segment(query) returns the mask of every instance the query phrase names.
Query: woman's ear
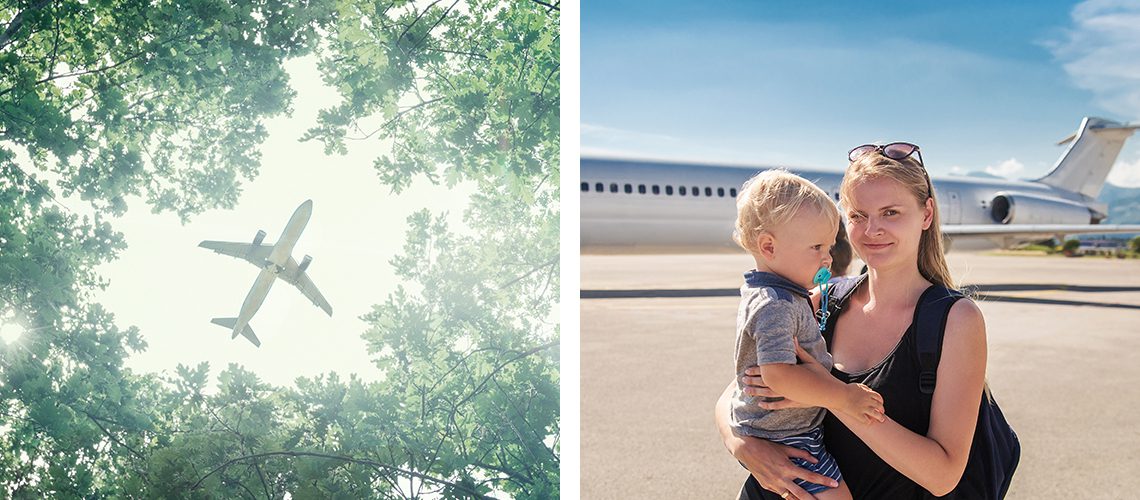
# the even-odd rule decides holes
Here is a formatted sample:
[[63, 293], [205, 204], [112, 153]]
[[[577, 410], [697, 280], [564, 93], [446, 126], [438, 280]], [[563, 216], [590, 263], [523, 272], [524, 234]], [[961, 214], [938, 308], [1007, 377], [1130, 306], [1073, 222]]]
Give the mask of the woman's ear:
[[924, 215], [923, 221], [923, 225], [922, 229], [925, 230], [929, 229], [933, 222], [933, 216], [934, 212], [933, 199], [932, 197], [928, 197], [925, 202], [923, 211]]

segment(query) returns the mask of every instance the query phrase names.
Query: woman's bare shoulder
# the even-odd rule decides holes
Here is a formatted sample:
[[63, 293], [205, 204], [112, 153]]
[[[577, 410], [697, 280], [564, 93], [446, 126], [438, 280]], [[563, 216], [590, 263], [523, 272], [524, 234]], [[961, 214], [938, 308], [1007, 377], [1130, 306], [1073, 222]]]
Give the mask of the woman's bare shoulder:
[[950, 309], [946, 325], [946, 335], [984, 335], [985, 329], [985, 325], [983, 313], [977, 303], [968, 297], [957, 301]]

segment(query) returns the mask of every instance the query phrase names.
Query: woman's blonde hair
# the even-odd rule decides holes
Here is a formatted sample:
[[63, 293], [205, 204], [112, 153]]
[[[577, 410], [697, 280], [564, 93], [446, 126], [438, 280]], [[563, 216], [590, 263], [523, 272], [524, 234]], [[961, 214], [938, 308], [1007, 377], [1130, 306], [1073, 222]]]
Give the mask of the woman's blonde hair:
[[839, 215], [835, 204], [825, 192], [810, 181], [782, 169], [771, 169], [759, 173], [744, 183], [737, 198], [737, 217], [733, 237], [737, 244], [751, 253], [759, 253], [757, 246], [757, 238], [761, 232], [770, 232], [789, 221], [803, 207], [813, 207], [835, 227], [839, 225]]
[[871, 151], [859, 157], [849, 165], [840, 187], [840, 205], [849, 207], [853, 191], [858, 185], [873, 179], [886, 178], [896, 181], [913, 194], [920, 207], [925, 207], [926, 198], [930, 198], [932, 202], [932, 221], [930, 227], [921, 233], [918, 251], [918, 270], [923, 277], [932, 283], [949, 288], [955, 288], [945, 257], [943, 238], [940, 227], [940, 218], [938, 206], [929, 177], [924, 167], [912, 156], [899, 160], [895, 160]]

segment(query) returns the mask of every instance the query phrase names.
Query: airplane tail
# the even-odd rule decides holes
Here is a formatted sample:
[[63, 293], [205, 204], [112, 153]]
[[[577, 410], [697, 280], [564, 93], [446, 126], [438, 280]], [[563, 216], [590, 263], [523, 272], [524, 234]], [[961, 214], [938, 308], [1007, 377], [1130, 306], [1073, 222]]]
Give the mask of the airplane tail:
[[[227, 328], [233, 330], [237, 323], [238, 318], [214, 318], [210, 321], [213, 323]], [[259, 348], [261, 343], [254, 333], [251, 327], [247, 324], [240, 333], [252, 343]]]
[[1113, 166], [1126, 139], [1131, 136], [1135, 129], [1140, 128], [1140, 123], [1123, 124], [1095, 117], [1085, 117], [1078, 131], [1058, 143], [1058, 145], [1070, 143], [1051, 171], [1036, 181], [1057, 188], [1079, 193], [1094, 200], [1099, 194], [1107, 177]]

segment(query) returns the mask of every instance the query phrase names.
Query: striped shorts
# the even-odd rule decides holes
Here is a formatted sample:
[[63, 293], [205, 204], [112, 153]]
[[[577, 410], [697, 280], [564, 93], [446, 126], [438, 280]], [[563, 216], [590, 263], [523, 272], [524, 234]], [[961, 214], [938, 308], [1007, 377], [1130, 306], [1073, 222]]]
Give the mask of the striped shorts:
[[[842, 476], [834, 457], [825, 448], [823, 442], [823, 431], [821, 426], [805, 433], [791, 437], [770, 439], [770, 441], [803, 450], [807, 451], [819, 462], [814, 464], [798, 458], [792, 458], [794, 464], [804, 469], [829, 477], [838, 481], [842, 481]], [[809, 493], [813, 494], [830, 489], [829, 487], [796, 479], [795, 483]]]

